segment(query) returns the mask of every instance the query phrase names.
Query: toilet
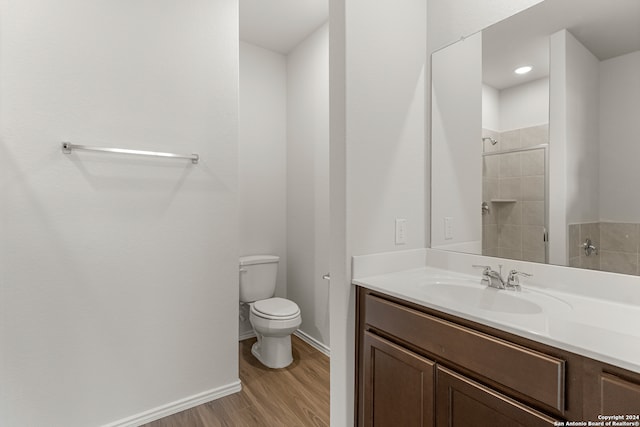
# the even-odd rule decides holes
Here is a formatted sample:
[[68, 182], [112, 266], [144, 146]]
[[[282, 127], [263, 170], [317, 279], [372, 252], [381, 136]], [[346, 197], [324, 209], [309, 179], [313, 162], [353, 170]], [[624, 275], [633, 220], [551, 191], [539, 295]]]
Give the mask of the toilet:
[[250, 304], [250, 322], [257, 336], [257, 341], [252, 347], [252, 354], [264, 365], [270, 368], [283, 368], [292, 363], [291, 335], [301, 324], [301, 316], [299, 308], [295, 302], [283, 298], [273, 297], [275, 293], [279, 257], [271, 255], [241, 256], [239, 261], [240, 269], [240, 302]]

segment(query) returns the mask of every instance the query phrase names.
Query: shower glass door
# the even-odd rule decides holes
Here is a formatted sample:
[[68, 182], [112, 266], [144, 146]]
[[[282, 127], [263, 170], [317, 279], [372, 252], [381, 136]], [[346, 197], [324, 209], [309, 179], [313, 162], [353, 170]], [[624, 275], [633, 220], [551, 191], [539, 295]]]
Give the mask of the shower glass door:
[[504, 132], [483, 131], [482, 171], [483, 176], [482, 233], [482, 255], [537, 262], [548, 262], [548, 256], [548, 125], [541, 125]]

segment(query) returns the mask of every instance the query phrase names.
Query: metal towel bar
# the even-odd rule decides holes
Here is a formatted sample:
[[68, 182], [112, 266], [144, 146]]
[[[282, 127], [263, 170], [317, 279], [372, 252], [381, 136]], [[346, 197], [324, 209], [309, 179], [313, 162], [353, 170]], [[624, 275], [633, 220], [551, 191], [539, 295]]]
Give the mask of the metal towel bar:
[[121, 154], [125, 154], [147, 156], [183, 159], [187, 159], [191, 160], [193, 164], [197, 164], [199, 160], [199, 155], [194, 153], [189, 155], [161, 152], [117, 148], [97, 147], [73, 144], [66, 142], [62, 142], [62, 152], [69, 155], [74, 150], [80, 150], [102, 152]]

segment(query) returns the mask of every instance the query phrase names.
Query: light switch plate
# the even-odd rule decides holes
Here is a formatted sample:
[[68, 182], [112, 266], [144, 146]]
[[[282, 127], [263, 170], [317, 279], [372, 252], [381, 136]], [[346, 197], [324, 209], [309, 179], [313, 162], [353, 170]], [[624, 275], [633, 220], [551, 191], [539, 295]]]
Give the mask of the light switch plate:
[[397, 245], [406, 244], [407, 238], [406, 219], [402, 218], [395, 218], [395, 244]]
[[453, 238], [453, 217], [445, 217], [444, 220], [444, 228], [445, 228], [444, 232], [445, 236], [445, 240], [452, 240]]

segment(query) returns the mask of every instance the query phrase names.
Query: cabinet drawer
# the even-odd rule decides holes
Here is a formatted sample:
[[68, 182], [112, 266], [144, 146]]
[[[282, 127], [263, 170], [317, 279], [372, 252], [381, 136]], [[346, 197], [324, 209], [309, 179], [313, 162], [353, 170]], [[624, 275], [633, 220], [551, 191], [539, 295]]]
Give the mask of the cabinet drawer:
[[371, 295], [366, 295], [365, 323], [368, 325], [398, 338], [436, 356], [463, 367], [489, 380], [530, 398], [564, 414], [565, 406], [565, 361], [432, 316]]
[[640, 384], [633, 383], [613, 375], [602, 373], [600, 377], [600, 414], [629, 414], [640, 415]]

